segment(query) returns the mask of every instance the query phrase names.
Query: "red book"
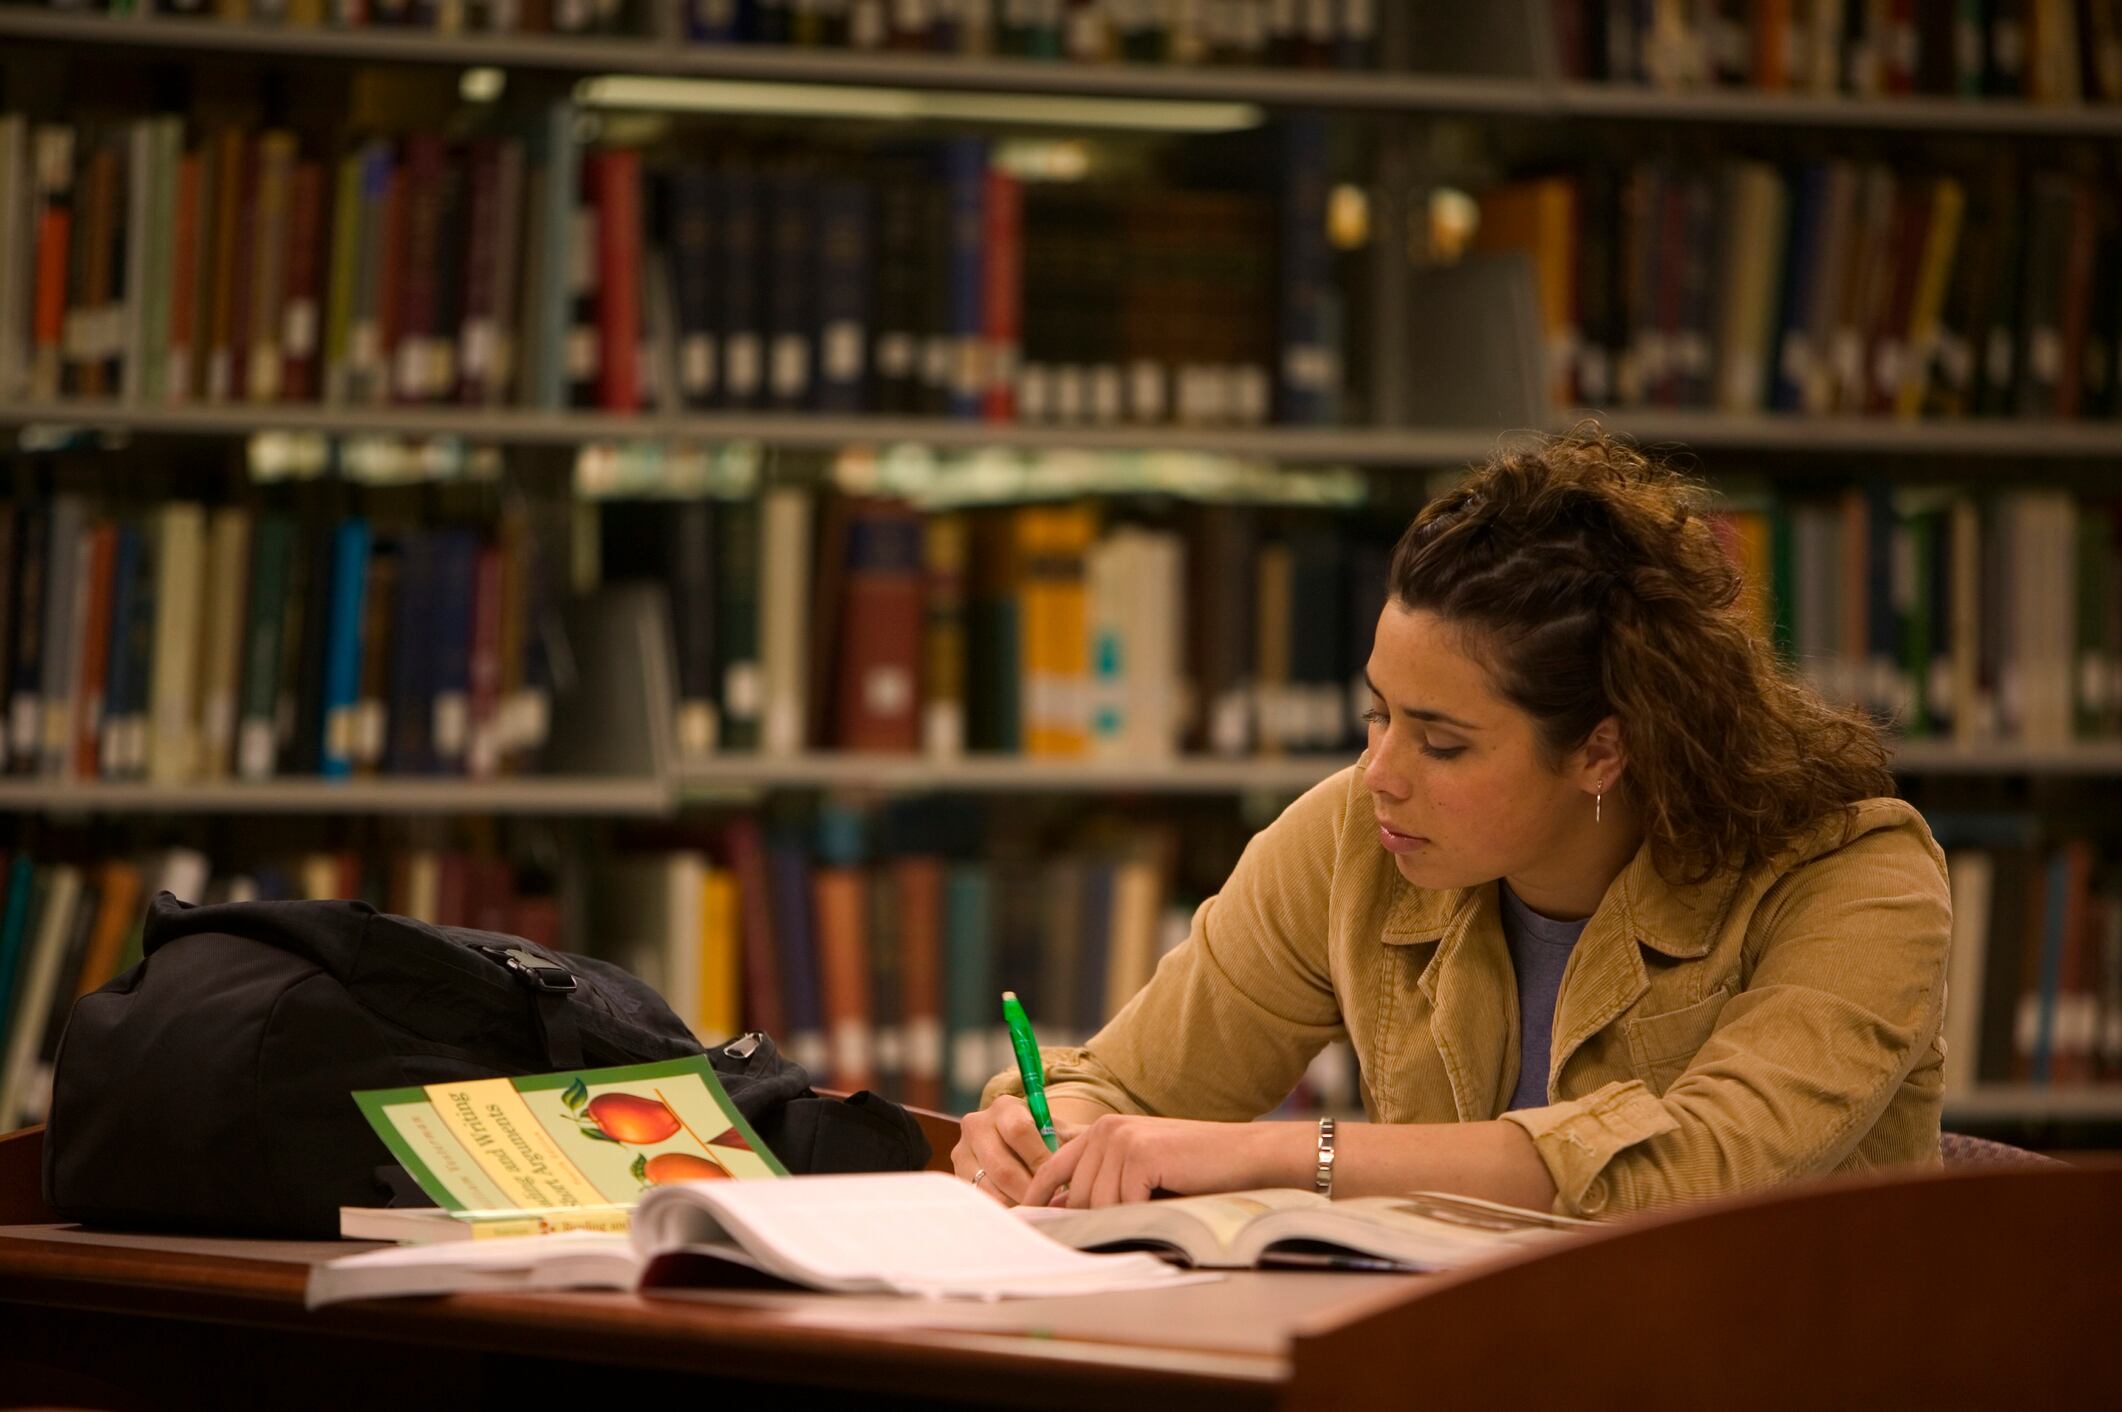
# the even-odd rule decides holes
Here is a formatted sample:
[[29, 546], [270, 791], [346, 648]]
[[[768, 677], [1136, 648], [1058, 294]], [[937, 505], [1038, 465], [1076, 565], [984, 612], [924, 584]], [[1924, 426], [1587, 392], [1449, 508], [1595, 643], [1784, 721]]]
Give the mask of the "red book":
[[391, 368], [392, 401], [425, 402], [432, 396], [430, 343], [435, 335], [439, 296], [439, 268], [442, 257], [442, 190], [447, 153], [442, 137], [434, 134], [417, 134], [406, 140], [402, 208], [403, 266], [397, 301], [398, 324]]
[[821, 975], [823, 1009], [830, 1059], [831, 1086], [848, 1092], [876, 1086], [873, 1006], [870, 994], [867, 879], [860, 867], [817, 868], [813, 876], [813, 901]]
[[148, 350], [168, 357], [163, 399], [174, 404], [189, 400], [196, 388], [196, 360], [198, 355], [200, 240], [202, 193], [202, 160], [198, 152], [189, 152], [181, 159], [177, 175], [172, 236], [174, 243], [171, 273], [169, 345], [166, 350]]
[[904, 856], [893, 861], [895, 892], [898, 901], [902, 996], [899, 1009], [904, 1049], [906, 1101], [916, 1106], [940, 1110], [944, 1103], [941, 1004], [942, 974], [942, 863], [934, 857]]
[[437, 871], [437, 893], [435, 923], [442, 926], [470, 926], [470, 860], [463, 852], [451, 850], [440, 855]]
[[1022, 347], [1022, 251], [1023, 200], [1020, 180], [993, 165], [987, 169], [984, 209], [985, 247], [983, 306], [988, 357], [986, 362], [988, 382], [983, 397], [983, 416], [988, 421], [1006, 422], [1015, 420], [1015, 385]]
[[739, 897], [743, 983], [744, 1025], [778, 1038], [786, 1035], [786, 1011], [781, 999], [780, 962], [772, 916], [770, 885], [764, 848], [757, 820], [739, 817], [728, 825], [725, 836], [729, 866], [735, 874]]
[[641, 179], [638, 153], [628, 150], [603, 149], [589, 155], [589, 168], [597, 227], [597, 258], [599, 345], [599, 403], [605, 410], [636, 411], [640, 401], [638, 370], [640, 331], [639, 285], [641, 256]]
[[926, 602], [923, 569], [923, 523], [918, 513], [902, 505], [872, 501], [855, 509], [848, 528], [844, 610], [838, 656], [840, 677], [834, 692], [837, 714], [834, 736], [843, 748], [860, 751], [914, 752], [920, 739], [921, 667]]
[[104, 697], [107, 679], [111, 608], [117, 534], [115, 525], [105, 521], [92, 529], [93, 543], [87, 590], [89, 597], [80, 671], [74, 773], [83, 778], [94, 778], [99, 774], [101, 724], [104, 718]]
[[500, 645], [503, 598], [503, 559], [499, 548], [488, 544], [478, 552], [474, 592], [472, 651], [470, 656], [469, 729], [467, 748], [467, 773], [474, 778], [494, 776], [499, 763]]
[[310, 402], [317, 398], [318, 347], [321, 322], [320, 273], [323, 264], [326, 187], [322, 168], [314, 161], [301, 161], [293, 171], [285, 315], [281, 336], [283, 363], [281, 395], [288, 402]]
[[248, 397], [252, 310], [254, 301], [265, 296], [256, 286], [258, 227], [260, 217], [259, 184], [265, 154], [256, 144], [238, 138], [241, 154], [236, 190], [229, 279], [228, 368], [227, 397], [238, 402]]
[[486, 402], [496, 341], [496, 248], [502, 223], [509, 218], [498, 206], [501, 150], [495, 140], [483, 139], [472, 143], [468, 156], [467, 245], [463, 275], [465, 291], [461, 325], [456, 332], [458, 343], [458, 400], [475, 406]]
[[69, 265], [73, 225], [69, 190], [45, 190], [37, 228], [37, 256], [33, 345], [37, 384], [33, 395], [49, 398], [59, 396], [64, 355], [64, 337], [69, 287]]
[[2078, 416], [2084, 384], [2084, 355], [2088, 334], [2088, 319], [2093, 300], [2093, 266], [2098, 234], [2094, 196], [2087, 182], [2079, 181], [2072, 184], [2070, 222], [2061, 290], [2060, 325], [2062, 358], [2055, 406], [2056, 415], [2067, 418]]

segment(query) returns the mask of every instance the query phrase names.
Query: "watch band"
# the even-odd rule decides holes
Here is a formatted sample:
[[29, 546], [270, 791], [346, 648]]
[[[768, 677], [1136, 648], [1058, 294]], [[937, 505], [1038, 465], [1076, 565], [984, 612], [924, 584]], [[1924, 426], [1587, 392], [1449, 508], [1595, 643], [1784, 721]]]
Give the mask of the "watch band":
[[1331, 1116], [1323, 1116], [1318, 1121], [1317, 1148], [1317, 1162], [1315, 1174], [1315, 1191], [1324, 1196], [1331, 1197], [1333, 1184], [1335, 1159], [1335, 1119]]

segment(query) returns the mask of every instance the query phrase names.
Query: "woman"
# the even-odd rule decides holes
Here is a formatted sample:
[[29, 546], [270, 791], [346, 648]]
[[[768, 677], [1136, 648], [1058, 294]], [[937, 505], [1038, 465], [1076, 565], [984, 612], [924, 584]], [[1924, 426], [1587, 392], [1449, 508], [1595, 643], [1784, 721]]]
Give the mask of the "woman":
[[[1368, 745], [1358, 763], [1305, 794], [1256, 838], [1148, 985], [1085, 1046], [1045, 1054], [1053, 1115], [1066, 1143], [1049, 1156], [1009, 1073], [994, 1079], [952, 1155], [957, 1173], [1002, 1201], [1084, 1206], [1173, 1194], [1298, 1185], [1342, 1197], [1433, 1188], [1589, 1218], [1821, 1173], [1937, 1160], [1949, 903], [1943, 858], [1917, 811], [1895, 798], [1880, 734], [1863, 716], [1831, 707], [1780, 665], [1745, 613], [1741, 588], [1691, 484], [1596, 430], [1502, 456], [1421, 513], [1397, 546], [1369, 663]], [[1260, 1123], [1323, 1045], [1345, 1033], [1360, 1060], [1367, 1124]]]

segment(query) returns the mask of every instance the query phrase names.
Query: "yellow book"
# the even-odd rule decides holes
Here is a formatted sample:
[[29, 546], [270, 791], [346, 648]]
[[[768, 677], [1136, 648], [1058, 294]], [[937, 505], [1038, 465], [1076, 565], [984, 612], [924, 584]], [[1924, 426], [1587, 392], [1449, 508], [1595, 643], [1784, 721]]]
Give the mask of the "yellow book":
[[702, 1038], [715, 1043], [741, 1031], [740, 957], [741, 953], [737, 887], [734, 873], [725, 868], [709, 866], [702, 876], [700, 912], [701, 952], [697, 1027]]
[[1483, 252], [1523, 251], [1534, 265], [1551, 396], [1559, 406], [1573, 400], [1571, 377], [1579, 339], [1575, 321], [1577, 246], [1576, 186], [1570, 179], [1556, 177], [1509, 184], [1480, 197], [1480, 221], [1473, 248]]
[[1088, 711], [1090, 671], [1090, 634], [1087, 560], [1097, 527], [1095, 510], [1088, 506], [1027, 508], [1017, 514], [1017, 544], [1023, 571], [1020, 590], [1021, 636], [1024, 646], [1024, 736], [1027, 755], [1069, 758], [1086, 754], [1089, 748]]
[[1911, 307], [1906, 349], [1908, 354], [1896, 397], [1896, 414], [1910, 420], [1920, 415], [1938, 335], [1940, 316], [1964, 215], [1965, 191], [1960, 182], [1943, 177], [1934, 184], [1929, 221], [1918, 271], [1918, 279]]

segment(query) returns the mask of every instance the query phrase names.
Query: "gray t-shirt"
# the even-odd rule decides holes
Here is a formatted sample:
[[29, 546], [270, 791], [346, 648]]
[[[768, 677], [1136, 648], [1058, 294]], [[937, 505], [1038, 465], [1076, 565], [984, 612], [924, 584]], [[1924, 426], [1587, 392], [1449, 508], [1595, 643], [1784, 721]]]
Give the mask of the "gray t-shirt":
[[1545, 917], [1529, 909], [1505, 883], [1499, 883], [1502, 928], [1512, 958], [1518, 993], [1521, 1041], [1521, 1067], [1510, 1110], [1547, 1105], [1547, 1083], [1554, 1012], [1561, 979], [1570, 953], [1589, 920], [1561, 921]]

